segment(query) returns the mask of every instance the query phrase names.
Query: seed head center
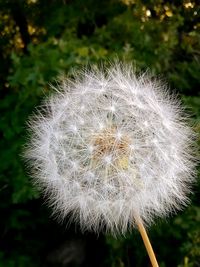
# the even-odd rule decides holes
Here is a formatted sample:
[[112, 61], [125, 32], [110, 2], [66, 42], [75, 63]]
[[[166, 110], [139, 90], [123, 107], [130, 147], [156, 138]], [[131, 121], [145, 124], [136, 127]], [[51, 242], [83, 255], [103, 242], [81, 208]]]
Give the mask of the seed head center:
[[111, 127], [105, 129], [98, 133], [94, 134], [92, 140], [94, 148], [93, 154], [93, 158], [97, 160], [100, 160], [108, 155], [111, 155], [114, 161], [120, 158], [125, 156], [128, 157], [130, 153], [130, 148], [129, 150], [130, 144], [130, 139], [127, 135], [123, 134], [119, 134], [116, 128], [117, 127]]

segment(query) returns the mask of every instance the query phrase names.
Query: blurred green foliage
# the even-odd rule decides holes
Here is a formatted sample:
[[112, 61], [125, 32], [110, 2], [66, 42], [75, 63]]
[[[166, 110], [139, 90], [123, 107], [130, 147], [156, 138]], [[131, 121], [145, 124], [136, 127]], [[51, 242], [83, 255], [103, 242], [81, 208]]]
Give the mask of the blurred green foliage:
[[[56, 83], [56, 78], [62, 75], [70, 76], [74, 69], [86, 64], [98, 64], [102, 61], [112, 60], [117, 58], [131, 62], [140, 70], [150, 69], [153, 74], [159, 75], [170, 83], [171, 89], [180, 94], [188, 112], [192, 118], [196, 132], [200, 134], [200, 95], [199, 86], [200, 82], [199, 67], [200, 52], [199, 47], [200, 36], [199, 31], [199, 8], [198, 1], [126, 0], [104, 0], [100, 1], [90, 0], [42, 0], [0, 0], [0, 28], [1, 32], [0, 45], [0, 85], [2, 98], [0, 108], [1, 113], [0, 122], [1, 148], [0, 163], [0, 200], [1, 218], [0, 267], [49, 266], [109, 266], [113, 267], [136, 266], [147, 266], [149, 261], [138, 233], [134, 231], [123, 238], [117, 239], [107, 236], [98, 239], [93, 235], [81, 234], [73, 225], [69, 228], [58, 224], [50, 217], [50, 211], [44, 206], [42, 197], [33, 186], [29, 178], [21, 156], [26, 139], [26, 121], [44, 96], [52, 91], [48, 83]], [[200, 229], [199, 182], [196, 183], [192, 200], [192, 204], [184, 211], [166, 221], [159, 221], [149, 231], [161, 267], [200, 267]], [[48, 256], [62, 241], [82, 239], [86, 243], [84, 260], [80, 264], [76, 263], [65, 265], [59, 261], [53, 263], [48, 260]], [[103, 256], [99, 260], [98, 255]]]

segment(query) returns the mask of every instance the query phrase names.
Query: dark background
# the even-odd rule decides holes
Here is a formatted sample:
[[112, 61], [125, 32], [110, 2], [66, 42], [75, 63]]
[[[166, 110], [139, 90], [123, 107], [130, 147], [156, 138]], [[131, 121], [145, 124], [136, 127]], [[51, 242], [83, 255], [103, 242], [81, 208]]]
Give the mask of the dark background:
[[[72, 225], [68, 226], [67, 221], [61, 224], [51, 217], [51, 210], [46, 207], [44, 199], [33, 186], [21, 157], [23, 145], [26, 141], [26, 122], [28, 117], [44, 96], [52, 91], [48, 83], [53, 83], [61, 75], [71, 76], [72, 69], [77, 69], [86, 64], [96, 64], [102, 61], [111, 60], [117, 58], [132, 62], [140, 70], [150, 69], [152, 73], [168, 81], [172, 91], [179, 94], [187, 111], [190, 115], [194, 129], [198, 134], [200, 130], [200, 92], [199, 88], [200, 74], [200, 60], [199, 6], [196, 1], [128, 0], [56, 0], [0, 0], [0, 80], [1, 94], [0, 117], [0, 209], [1, 213], [0, 227], [0, 267], [47, 267], [84, 267], [88, 266], [95, 267], [102, 266], [119, 267], [141, 267], [150, 266], [141, 238], [136, 230], [123, 237], [116, 239], [107, 235], [96, 235], [92, 233], [81, 233], [78, 226]], [[199, 182], [194, 187], [194, 195], [191, 196], [192, 202], [185, 210], [167, 220], [158, 220], [154, 226], [148, 230], [161, 267], [200, 267], [200, 231]]]

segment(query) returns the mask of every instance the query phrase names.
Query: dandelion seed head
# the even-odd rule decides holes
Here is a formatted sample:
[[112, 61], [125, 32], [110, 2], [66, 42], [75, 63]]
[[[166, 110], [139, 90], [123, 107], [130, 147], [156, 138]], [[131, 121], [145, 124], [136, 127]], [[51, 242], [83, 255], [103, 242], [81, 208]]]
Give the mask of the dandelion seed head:
[[29, 124], [31, 135], [25, 154], [31, 165], [35, 182], [49, 197], [49, 201], [54, 210], [63, 219], [69, 214], [85, 229], [97, 231], [104, 230], [114, 233], [125, 233], [130, 227], [134, 226], [134, 217], [139, 216], [147, 225], [152, 223], [157, 216], [162, 217], [182, 207], [188, 203], [188, 196], [194, 177], [194, 163], [192, 146], [193, 142], [193, 133], [182, 114], [182, 109], [178, 101], [169, 95], [165, 85], [150, 78], [148, 74], [136, 75], [130, 65], [116, 64], [105, 71], [95, 70], [85, 71], [73, 81], [64, 80], [62, 89], [54, 93], [45, 103], [45, 116], [40, 113], [32, 118]]

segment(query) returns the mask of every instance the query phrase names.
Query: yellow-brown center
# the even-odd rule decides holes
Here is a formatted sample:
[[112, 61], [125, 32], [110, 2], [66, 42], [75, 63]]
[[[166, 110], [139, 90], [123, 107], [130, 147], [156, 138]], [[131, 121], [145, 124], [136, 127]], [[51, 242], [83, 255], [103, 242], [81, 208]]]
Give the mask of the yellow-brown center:
[[94, 134], [92, 138], [92, 144], [94, 148], [93, 153], [93, 159], [96, 160], [101, 160], [105, 157], [109, 155], [113, 156], [112, 157], [112, 161], [116, 164], [119, 160], [126, 158], [127, 160], [130, 154], [130, 138], [125, 134], [121, 134], [117, 131], [116, 127], [112, 126], [112, 127], [107, 128], [98, 133]]

